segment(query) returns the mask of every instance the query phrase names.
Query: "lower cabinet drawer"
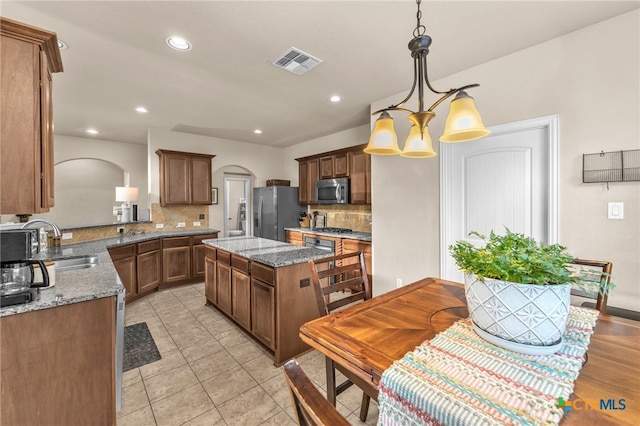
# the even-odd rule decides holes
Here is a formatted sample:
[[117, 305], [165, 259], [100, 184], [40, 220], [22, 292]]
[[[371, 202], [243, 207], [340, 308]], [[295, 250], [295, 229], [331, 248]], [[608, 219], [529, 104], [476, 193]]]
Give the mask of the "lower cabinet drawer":
[[273, 286], [275, 282], [275, 272], [274, 268], [255, 262], [251, 262], [251, 276], [263, 282]]
[[217, 249], [217, 258], [218, 262], [227, 265], [231, 265], [231, 254], [228, 252]]
[[160, 239], [154, 239], [156, 240], [147, 241], [138, 243], [138, 254], [143, 254], [152, 251], [160, 249]]

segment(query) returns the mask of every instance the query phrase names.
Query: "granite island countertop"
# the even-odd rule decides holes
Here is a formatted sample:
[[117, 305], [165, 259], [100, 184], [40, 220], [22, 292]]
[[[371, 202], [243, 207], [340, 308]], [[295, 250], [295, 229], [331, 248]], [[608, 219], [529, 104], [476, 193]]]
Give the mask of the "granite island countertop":
[[56, 277], [54, 286], [40, 290], [38, 299], [28, 303], [4, 307], [0, 308], [0, 317], [33, 311], [116, 295], [125, 291], [123, 286], [113, 265], [107, 248], [165, 237], [196, 235], [218, 233], [218, 230], [205, 228], [203, 229], [175, 231], [151, 232], [126, 235], [119, 237], [76, 243], [48, 249], [47, 251], [39, 254], [32, 259], [37, 260], [56, 260], [94, 256], [98, 256], [98, 264], [92, 268], [55, 272]]
[[372, 232], [356, 231], [342, 233], [324, 232], [318, 232], [310, 228], [294, 227], [287, 228], [283, 228], [286, 230], [300, 232], [304, 234], [322, 235], [336, 238], [351, 239], [370, 242], [372, 241]]
[[256, 237], [246, 236], [244, 237], [234, 237], [204, 240], [203, 243], [245, 258], [274, 267], [281, 267], [305, 262], [312, 260], [330, 256], [333, 252], [307, 247], [302, 247], [283, 242]]

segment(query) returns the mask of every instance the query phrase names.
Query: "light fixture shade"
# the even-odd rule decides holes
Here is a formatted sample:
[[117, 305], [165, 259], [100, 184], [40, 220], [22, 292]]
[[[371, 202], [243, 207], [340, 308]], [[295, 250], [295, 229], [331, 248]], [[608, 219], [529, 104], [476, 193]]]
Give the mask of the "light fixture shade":
[[462, 90], [452, 101], [450, 107], [450, 111], [445, 124], [445, 129], [439, 140], [443, 142], [463, 142], [478, 139], [488, 135], [491, 132], [485, 128], [480, 115], [475, 106], [474, 99]]
[[139, 190], [137, 187], [115, 187], [115, 201], [120, 202], [125, 202], [136, 201], [138, 200]]
[[368, 144], [364, 151], [369, 154], [380, 155], [396, 155], [401, 152], [398, 146], [396, 133], [394, 127], [394, 122], [392, 117], [385, 110], [376, 121], [375, 125]]
[[428, 125], [422, 135], [419, 128], [417, 125], [412, 125], [410, 132], [405, 143], [404, 148], [400, 155], [404, 157], [415, 158], [424, 158], [433, 157], [437, 155], [433, 148], [432, 141], [428, 131]]

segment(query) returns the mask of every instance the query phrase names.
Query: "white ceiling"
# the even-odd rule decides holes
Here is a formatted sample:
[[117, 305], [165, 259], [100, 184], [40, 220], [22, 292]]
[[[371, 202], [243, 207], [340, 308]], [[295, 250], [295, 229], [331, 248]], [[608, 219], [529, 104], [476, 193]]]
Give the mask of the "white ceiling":
[[[0, 15], [53, 31], [69, 46], [62, 53], [64, 72], [54, 75], [55, 134], [88, 137], [82, 130], [93, 126], [102, 132], [97, 139], [146, 144], [146, 128], [154, 127], [274, 146], [286, 146], [369, 123], [369, 103], [409, 89], [412, 82], [412, 62], [407, 46], [416, 23], [416, 6], [413, 0], [373, 1], [1, 1]], [[421, 19], [433, 41], [429, 56], [430, 80], [446, 76], [638, 8], [640, 1], [423, 1]], [[270, 63], [292, 45], [324, 61], [302, 77], [280, 69]], [[186, 53], [168, 48], [163, 40], [171, 34], [186, 37], [194, 47]], [[143, 116], [132, 111], [136, 105], [146, 105], [152, 112]], [[326, 100], [335, 93], [345, 99], [337, 105]], [[265, 133], [255, 136], [253, 129], [260, 128]]]

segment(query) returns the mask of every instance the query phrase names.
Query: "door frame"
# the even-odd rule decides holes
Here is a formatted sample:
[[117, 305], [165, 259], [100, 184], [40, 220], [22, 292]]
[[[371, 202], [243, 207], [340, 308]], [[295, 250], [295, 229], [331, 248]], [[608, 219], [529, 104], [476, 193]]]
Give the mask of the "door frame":
[[252, 230], [250, 227], [252, 222], [249, 217], [251, 210], [251, 175], [231, 174], [225, 173], [223, 177], [223, 186], [224, 190], [223, 199], [224, 206], [223, 207], [224, 216], [223, 221], [223, 237], [228, 237], [229, 227], [228, 219], [230, 211], [229, 188], [229, 183], [232, 181], [240, 181], [244, 183], [244, 192], [246, 203], [246, 226], [245, 224], [246, 232], [245, 236], [253, 235]]
[[[489, 127], [492, 136], [508, 134], [537, 129], [545, 129], [548, 143], [547, 151], [548, 155], [547, 161], [548, 169], [547, 201], [548, 209], [546, 213], [547, 219], [547, 244], [553, 244], [558, 243], [558, 156], [559, 130], [559, 114], [554, 114], [540, 117], [512, 122]], [[449, 143], [440, 143], [440, 277], [445, 271], [446, 264], [445, 260], [448, 253], [446, 242], [452, 233], [452, 224], [445, 210], [451, 196], [451, 176], [448, 171], [453, 168], [452, 147]]]

